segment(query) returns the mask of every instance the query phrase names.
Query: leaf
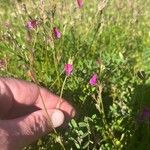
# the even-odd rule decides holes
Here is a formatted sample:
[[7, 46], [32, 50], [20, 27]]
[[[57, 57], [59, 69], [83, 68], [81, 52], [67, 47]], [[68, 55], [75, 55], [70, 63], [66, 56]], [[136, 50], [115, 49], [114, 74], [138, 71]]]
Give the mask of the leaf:
[[83, 149], [85, 149], [89, 146], [90, 142], [91, 141], [87, 141], [83, 146]]
[[75, 120], [73, 119], [72, 118], [71, 123], [74, 128], [77, 128], [78, 126]]
[[84, 139], [86, 137], [91, 133], [87, 132], [83, 134], [80, 138]]
[[79, 125], [79, 127], [87, 127], [87, 123], [83, 122], [80, 122]]

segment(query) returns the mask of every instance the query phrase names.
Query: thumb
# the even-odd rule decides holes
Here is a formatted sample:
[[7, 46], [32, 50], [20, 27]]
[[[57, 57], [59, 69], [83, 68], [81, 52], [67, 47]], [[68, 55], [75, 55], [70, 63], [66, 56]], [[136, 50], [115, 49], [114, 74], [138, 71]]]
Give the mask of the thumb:
[[[51, 120], [51, 124], [52, 122], [54, 128], [58, 127], [63, 124], [64, 120], [64, 115], [60, 110], [54, 109], [49, 109], [51, 110], [47, 110], [49, 115], [49, 118], [47, 115], [45, 111], [46, 110], [41, 110], [34, 112], [29, 115], [21, 117], [16, 119], [1, 121], [0, 124], [1, 124], [0, 127], [1, 128], [5, 131], [6, 131], [8, 140], [8, 149], [18, 150], [28, 145], [50, 131], [53, 131], [52, 126], [50, 127], [49, 123]], [[50, 121], [49, 119], [50, 117]]]

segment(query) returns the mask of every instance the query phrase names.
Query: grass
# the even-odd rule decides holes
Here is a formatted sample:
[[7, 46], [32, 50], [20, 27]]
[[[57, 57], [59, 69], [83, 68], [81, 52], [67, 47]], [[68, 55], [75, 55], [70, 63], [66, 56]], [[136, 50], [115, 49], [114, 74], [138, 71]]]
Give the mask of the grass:
[[[60, 95], [74, 105], [77, 111], [77, 115], [69, 124], [68, 130], [58, 129], [62, 139], [63, 144], [66, 150], [82, 149], [93, 150], [120, 150], [124, 149], [131, 150], [149, 150], [150, 146], [150, 135], [149, 118], [141, 122], [138, 122], [138, 115], [144, 106], [150, 107], [149, 96], [150, 86], [149, 84], [150, 80], [149, 76], [150, 72], [150, 51], [150, 33], [149, 29], [150, 11], [150, 1], [135, 0], [125, 1], [116, 0], [106, 1], [97, 0], [92, 2], [85, 0], [82, 8], [78, 8], [75, 0], [70, 1], [68, 0], [63, 1], [59, 0], [51, 1], [46, 0], [43, 6], [39, 0], [12, 1], [8, 0], [4, 2], [0, 2], [0, 17], [1, 21], [0, 26], [0, 58], [1, 62], [0, 75], [5, 76], [18, 78], [30, 81], [33, 81], [33, 76], [40, 85], [44, 86], [58, 95]], [[45, 150], [52, 149], [54, 150], [62, 148], [53, 134], [49, 134], [44, 137], [24, 150]], [[71, 76], [67, 78], [62, 92], [61, 90], [65, 77], [63, 70], [65, 65], [70, 59], [73, 63], [73, 72]], [[36, 19], [39, 23], [37, 29], [29, 31], [25, 28], [25, 23], [31, 19]], [[93, 86], [89, 85], [89, 80], [95, 72], [98, 76], [98, 81], [97, 86]], [[52, 31], [55, 25], [62, 34], [60, 39], [53, 38]]]

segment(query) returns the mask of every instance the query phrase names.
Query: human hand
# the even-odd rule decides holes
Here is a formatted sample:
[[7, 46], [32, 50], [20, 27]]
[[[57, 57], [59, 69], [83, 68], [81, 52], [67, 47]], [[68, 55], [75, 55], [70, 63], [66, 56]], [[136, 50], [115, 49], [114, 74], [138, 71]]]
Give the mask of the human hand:
[[[0, 134], [0, 150], [19, 150], [41, 137], [47, 133], [51, 130], [49, 126], [49, 119], [45, 111], [43, 106], [42, 99], [43, 99], [48, 112], [49, 116], [54, 128], [61, 126], [67, 118], [71, 118], [75, 115], [75, 111], [73, 107], [68, 103], [64, 100], [59, 100], [61, 99], [44, 88], [38, 86], [38, 85], [20, 80], [9, 78], [0, 78]], [[59, 103], [59, 110], [57, 107]]]

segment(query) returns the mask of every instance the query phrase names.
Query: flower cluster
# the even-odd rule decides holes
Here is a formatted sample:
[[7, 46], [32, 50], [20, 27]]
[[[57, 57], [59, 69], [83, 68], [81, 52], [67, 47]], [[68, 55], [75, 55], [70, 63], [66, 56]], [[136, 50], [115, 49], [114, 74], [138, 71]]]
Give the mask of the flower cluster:
[[[66, 76], [70, 76], [73, 70], [73, 65], [68, 63], [67, 64], [66, 63], [64, 67], [64, 71], [66, 75]], [[95, 86], [97, 83], [97, 74], [92, 74], [94, 75], [90, 78], [89, 83], [90, 85]]]
[[[37, 24], [37, 20], [32, 20], [28, 21], [25, 25], [25, 26], [28, 30], [32, 30], [37, 28], [38, 22]], [[57, 37], [59, 39], [61, 36], [61, 34], [56, 26], [55, 28], [54, 26], [53, 31], [53, 33], [56, 39]], [[83, 0], [76, 0], [77, 2], [78, 7], [81, 8], [82, 8], [84, 3]]]
[[[38, 24], [37, 20], [31, 20], [27, 22], [25, 26], [28, 30], [33, 30], [37, 28]], [[73, 70], [73, 65], [70, 63], [66, 63], [68, 64], [65, 64], [64, 69], [64, 73], [65, 71], [66, 76], [70, 76]], [[58, 28], [59, 27], [53, 27], [52, 33], [54, 38], [56, 39], [60, 39], [61, 37], [61, 33]], [[97, 83], [97, 75], [95, 74], [93, 74], [89, 81], [89, 84], [93, 86], [95, 86]], [[82, 8], [84, 3], [83, 0], [76, 0], [77, 4], [79, 8]]]

